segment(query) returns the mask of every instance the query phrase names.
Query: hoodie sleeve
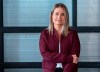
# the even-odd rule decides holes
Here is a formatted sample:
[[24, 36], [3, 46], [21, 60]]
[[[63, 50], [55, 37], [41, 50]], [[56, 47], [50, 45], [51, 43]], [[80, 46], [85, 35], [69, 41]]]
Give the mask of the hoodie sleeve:
[[76, 31], [73, 32], [72, 44], [71, 55], [76, 54], [78, 58], [80, 55], [80, 43], [78, 35]]

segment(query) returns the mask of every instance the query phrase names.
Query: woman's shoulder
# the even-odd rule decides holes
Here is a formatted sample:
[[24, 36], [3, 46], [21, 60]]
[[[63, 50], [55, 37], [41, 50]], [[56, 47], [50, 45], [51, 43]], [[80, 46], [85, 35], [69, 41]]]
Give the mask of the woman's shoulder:
[[75, 34], [77, 34], [77, 30], [74, 28], [70, 28], [70, 33]]
[[42, 34], [46, 35], [49, 34], [49, 31], [47, 27], [46, 29], [42, 30], [41, 33]]

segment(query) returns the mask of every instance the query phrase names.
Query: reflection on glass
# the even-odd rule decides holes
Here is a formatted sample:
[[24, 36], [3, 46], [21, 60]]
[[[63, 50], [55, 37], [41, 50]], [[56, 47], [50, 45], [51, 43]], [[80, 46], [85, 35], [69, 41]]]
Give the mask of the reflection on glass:
[[78, 12], [77, 14], [78, 18], [77, 16], [78, 20], [77, 18], [78, 22], [77, 20], [78, 26], [100, 26], [100, 0], [78, 0], [77, 3], [78, 1], [77, 6], [78, 4], [77, 8], [78, 6], [77, 11], [78, 9], [77, 13]]
[[70, 25], [72, 25], [72, 4], [71, 0], [12, 0], [14, 1], [10, 0], [3, 0], [3, 13], [4, 11], [3, 15], [4, 14], [3, 16], [4, 20], [3, 18], [4, 22], [4, 26], [41, 26], [39, 27], [44, 26], [48, 26], [49, 22], [49, 16], [51, 9], [53, 5], [54, 4], [58, 2], [60, 2], [64, 3], [68, 6], [70, 17]]
[[40, 34], [38, 33], [5, 33], [4, 36], [4, 62], [41, 62], [42, 60], [42, 58], [39, 51], [39, 44], [38, 46], [39, 42], [39, 38]]
[[79, 67], [78, 72], [99, 72], [100, 70], [100, 68], [80, 68]]
[[32, 69], [34, 68], [27, 69], [29, 68], [21, 69], [23, 68], [19, 69], [5, 69], [4, 72], [42, 72], [42, 69], [38, 68], [34, 69], [36, 68]]
[[[5, 69], [4, 72], [42, 72], [42, 69], [40, 68], [28, 69], [24, 68], [26, 69]], [[80, 68], [79, 67], [78, 72], [100, 72], [100, 68]]]
[[100, 62], [100, 34], [98, 33], [79, 33], [79, 35], [81, 46], [81, 50], [80, 54], [81, 52], [80, 57], [80, 61], [83, 62], [81, 61], [85, 62], [87, 61], [90, 62]]

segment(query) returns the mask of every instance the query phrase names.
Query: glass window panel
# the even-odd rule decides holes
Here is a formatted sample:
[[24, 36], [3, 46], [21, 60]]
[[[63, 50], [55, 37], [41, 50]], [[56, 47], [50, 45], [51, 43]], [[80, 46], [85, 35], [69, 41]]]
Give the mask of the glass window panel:
[[[5, 33], [4, 36], [4, 61], [7, 62], [41, 62], [42, 60], [42, 58], [39, 51], [39, 44], [38, 46], [39, 40], [39, 35], [41, 34], [37, 33], [31, 33], [33, 34], [27, 33]], [[100, 52], [99, 54], [100, 48], [99, 49], [100, 45], [100, 34], [98, 33], [79, 33], [79, 36], [81, 44], [81, 48], [80, 61], [100, 61]]]
[[22, 26], [41, 26], [39, 27], [44, 26], [48, 26], [49, 22], [49, 15], [53, 5], [58, 2], [61, 2], [67, 5], [69, 10], [70, 18], [70, 25], [72, 25], [72, 0], [3, 0], [3, 12], [4, 12], [3, 14], [4, 26], [19, 26], [17, 27]]
[[[42, 69], [40, 68], [28, 69], [24, 68], [26, 69], [4, 69], [4, 72], [42, 72]], [[100, 72], [100, 68], [80, 68], [79, 67], [78, 72]]]
[[82, 63], [82, 61], [85, 62], [87, 61], [92, 62], [100, 62], [100, 33], [79, 33], [79, 35], [81, 46], [80, 60]]
[[77, 3], [78, 1], [77, 6], [78, 4], [77, 8], [78, 7], [77, 11], [78, 10], [77, 12], [79, 13], [76, 15], [78, 15], [77, 19], [78, 18], [77, 20], [79, 20], [77, 22], [79, 27], [80, 26], [100, 26], [100, 0], [78, 0]]
[[23, 69], [4, 69], [4, 72], [42, 72], [42, 69], [40, 68], [35, 68], [37, 69], [33, 68], [35, 69], [31, 68], [33, 69], [29, 68], [31, 69], [25, 68]]
[[79, 67], [78, 72], [99, 72], [100, 70], [100, 68], [80, 68]]
[[40, 54], [39, 47], [39, 39], [40, 33], [5, 33], [4, 36], [4, 61], [7, 62], [41, 62], [42, 60], [42, 58]]

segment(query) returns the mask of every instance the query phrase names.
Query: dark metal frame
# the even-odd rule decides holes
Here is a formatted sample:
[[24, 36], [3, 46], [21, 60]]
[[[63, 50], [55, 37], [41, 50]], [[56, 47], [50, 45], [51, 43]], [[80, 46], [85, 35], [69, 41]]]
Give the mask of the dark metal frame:
[[72, 0], [72, 25], [75, 29], [77, 26], [77, 0]]
[[[40, 62], [4, 62], [4, 44], [3, 40], [4, 38], [3, 33], [39, 33], [44, 29], [47, 27], [4, 27], [3, 24], [3, 0], [0, 0], [0, 72], [4, 72], [4, 69], [7, 68], [41, 68], [42, 66], [41, 67], [42, 63]], [[76, 30], [80, 33], [85, 33], [83, 32], [87, 33], [85, 32], [89, 33], [91, 32], [96, 33], [94, 32], [100, 33], [100, 26], [94, 26], [96, 27], [92, 26], [94, 27], [82, 26], [77, 26], [77, 0], [72, 0], [72, 27], [76, 29], [78, 29]], [[79, 62], [79, 68], [100, 68], [100, 62]]]
[[3, 52], [4, 54], [3, 47], [4, 49], [3, 44], [3, 34], [2, 30], [3, 24], [3, 0], [0, 0], [0, 72], [4, 72], [3, 62], [4, 60], [4, 55]]
[[[5, 62], [4, 64], [4, 68], [41, 68], [42, 67], [42, 63], [40, 62]], [[98, 62], [79, 62], [79, 65], [78, 63], [79, 68], [100, 68], [100, 63]]]

